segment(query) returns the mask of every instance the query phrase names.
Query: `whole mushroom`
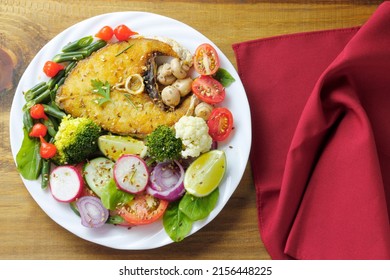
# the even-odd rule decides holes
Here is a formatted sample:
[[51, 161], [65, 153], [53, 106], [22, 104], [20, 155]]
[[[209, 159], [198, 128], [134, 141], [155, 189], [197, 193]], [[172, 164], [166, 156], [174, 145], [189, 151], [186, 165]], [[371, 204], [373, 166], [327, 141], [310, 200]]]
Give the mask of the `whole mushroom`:
[[179, 59], [177, 58], [173, 58], [171, 61], [170, 65], [172, 73], [177, 79], [182, 79], [186, 78], [187, 75], [188, 67], [183, 66], [183, 65]]
[[180, 98], [181, 98], [179, 90], [175, 87], [170, 85], [171, 86], [167, 86], [162, 90], [161, 95], [162, 100], [164, 104], [170, 107], [174, 107], [178, 105], [180, 102]]
[[193, 80], [189, 77], [188, 77], [184, 79], [178, 79], [171, 85], [175, 87], [179, 90], [181, 96], [183, 97], [187, 95], [187, 94], [191, 92], [192, 88], [191, 87]]
[[176, 79], [177, 78], [173, 75], [171, 67], [171, 64], [165, 63], [161, 65], [160, 65], [157, 70], [157, 81], [163, 85], [171, 85]]

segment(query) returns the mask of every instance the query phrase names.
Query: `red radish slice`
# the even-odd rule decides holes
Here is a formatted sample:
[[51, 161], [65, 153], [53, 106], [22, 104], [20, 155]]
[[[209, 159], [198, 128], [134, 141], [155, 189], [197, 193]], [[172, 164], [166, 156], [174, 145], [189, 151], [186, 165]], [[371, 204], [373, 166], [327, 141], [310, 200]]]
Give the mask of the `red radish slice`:
[[146, 163], [139, 157], [135, 155], [123, 155], [115, 162], [114, 169], [114, 178], [116, 183], [118, 187], [124, 191], [135, 194], [143, 191], [146, 187], [148, 183], [149, 177], [149, 172]]
[[79, 169], [73, 166], [67, 165], [63, 166], [59, 166], [53, 169], [50, 175], [49, 182], [51, 192], [53, 196], [57, 201], [64, 202], [72, 202], [81, 195], [84, 186], [84, 182], [81, 173]]
[[81, 217], [81, 221], [82, 225], [86, 227], [95, 228], [103, 226], [107, 220], [109, 216], [109, 211], [103, 205], [100, 199], [96, 197], [92, 196], [83, 196], [76, 201], [76, 205]]

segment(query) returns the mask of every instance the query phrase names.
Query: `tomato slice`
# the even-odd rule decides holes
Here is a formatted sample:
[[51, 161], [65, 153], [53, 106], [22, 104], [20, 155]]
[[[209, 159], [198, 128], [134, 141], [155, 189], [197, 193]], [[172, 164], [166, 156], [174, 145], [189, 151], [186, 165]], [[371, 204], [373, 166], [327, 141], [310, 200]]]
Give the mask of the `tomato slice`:
[[109, 41], [112, 37], [114, 33], [113, 29], [109, 26], [105, 26], [101, 28], [95, 36], [96, 37], [106, 41]]
[[135, 195], [134, 199], [127, 204], [123, 206], [119, 209], [118, 214], [124, 218], [126, 222], [132, 225], [141, 225], [153, 223], [163, 215], [168, 205], [168, 201], [158, 199], [146, 193], [143, 193]]
[[222, 107], [214, 108], [207, 122], [209, 129], [209, 133], [213, 140], [218, 141], [222, 141], [226, 139], [230, 134], [233, 128], [233, 117], [231, 112], [226, 108]]
[[214, 47], [207, 43], [204, 43], [197, 47], [194, 57], [194, 67], [197, 72], [202, 75], [212, 75], [216, 73], [220, 65], [220, 61], [217, 52]]
[[192, 90], [195, 95], [201, 100], [207, 103], [211, 104], [215, 104], [219, 103], [223, 101], [225, 97], [225, 90], [221, 83], [219, 82], [215, 79], [210, 76], [200, 76], [193, 81], [192, 86]]

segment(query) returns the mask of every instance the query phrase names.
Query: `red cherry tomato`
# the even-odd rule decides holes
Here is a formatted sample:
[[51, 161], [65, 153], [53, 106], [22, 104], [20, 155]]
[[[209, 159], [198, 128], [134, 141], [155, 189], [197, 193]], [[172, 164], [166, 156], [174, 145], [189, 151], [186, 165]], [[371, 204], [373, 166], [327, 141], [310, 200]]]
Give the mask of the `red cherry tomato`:
[[131, 36], [139, 34], [138, 33], [133, 31], [125, 25], [123, 24], [118, 26], [114, 29], [114, 34], [116, 38], [120, 41], [124, 41], [130, 38]]
[[109, 41], [112, 37], [114, 33], [113, 29], [109, 26], [105, 26], [99, 30], [98, 33], [96, 33], [95, 37], [99, 38], [105, 41]]
[[30, 109], [30, 116], [34, 119], [48, 119], [48, 118], [44, 111], [44, 106], [41, 104], [34, 104]]
[[141, 193], [136, 195], [133, 200], [128, 203], [118, 210], [118, 214], [129, 224], [134, 225], [142, 225], [152, 223], [161, 217], [164, 213], [168, 205], [168, 202], [164, 200], [161, 200], [150, 195], [145, 193]]
[[48, 159], [54, 157], [57, 151], [56, 147], [54, 144], [46, 142], [44, 138], [41, 135], [40, 139], [41, 143], [40, 150], [40, 156], [45, 159]]
[[44, 65], [43, 70], [45, 74], [49, 77], [54, 77], [60, 70], [64, 69], [64, 66], [58, 63], [51, 61], [47, 61]]
[[202, 75], [212, 75], [216, 73], [220, 65], [220, 62], [218, 54], [216, 50], [210, 44], [206, 43], [202, 44], [202, 45], [198, 46], [195, 52], [194, 59], [194, 67], [197, 72]]
[[216, 80], [210, 76], [200, 76], [193, 81], [192, 86], [192, 90], [195, 95], [201, 100], [207, 103], [211, 104], [215, 104], [219, 103], [223, 101], [225, 97], [225, 90], [221, 83]]
[[213, 140], [218, 141], [222, 141], [226, 139], [230, 134], [233, 128], [233, 117], [231, 112], [226, 108], [222, 107], [214, 108], [207, 122], [207, 124], [209, 128], [209, 133]]
[[47, 132], [47, 128], [44, 124], [40, 123], [36, 123], [32, 128], [30, 133], [29, 134], [30, 137], [35, 137], [40, 138], [38, 137], [43, 137], [45, 136]]

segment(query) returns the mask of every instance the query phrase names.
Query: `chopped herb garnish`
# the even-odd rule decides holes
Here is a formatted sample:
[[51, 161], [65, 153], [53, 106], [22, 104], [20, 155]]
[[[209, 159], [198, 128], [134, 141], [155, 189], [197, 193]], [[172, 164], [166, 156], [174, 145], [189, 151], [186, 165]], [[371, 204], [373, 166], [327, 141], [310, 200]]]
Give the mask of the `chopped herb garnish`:
[[104, 84], [102, 81], [93, 79], [95, 80], [91, 80], [91, 84], [93, 88], [93, 92], [102, 96], [102, 98], [95, 99], [95, 101], [100, 106], [109, 101], [112, 101], [110, 97], [110, 84], [106, 81]]
[[120, 52], [115, 55], [116, 58], [118, 56], [125, 52], [133, 46], [135, 44], [133, 44], [128, 46]]
[[227, 87], [231, 85], [235, 80], [227, 70], [222, 68], [219, 68], [215, 75], [214, 74], [214, 78], [220, 82], [224, 87]]

